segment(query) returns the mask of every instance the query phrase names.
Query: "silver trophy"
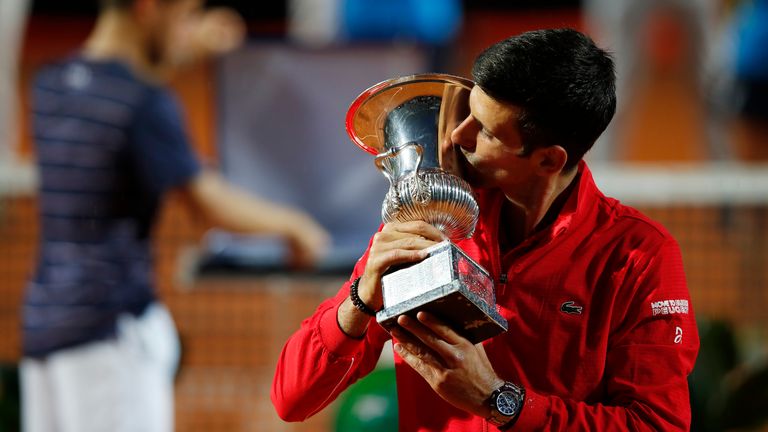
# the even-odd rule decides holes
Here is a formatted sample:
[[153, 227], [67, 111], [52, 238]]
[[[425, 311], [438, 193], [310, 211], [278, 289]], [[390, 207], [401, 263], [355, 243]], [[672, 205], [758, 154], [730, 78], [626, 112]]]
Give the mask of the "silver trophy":
[[472, 342], [477, 343], [507, 330], [507, 322], [497, 311], [493, 281], [488, 272], [453, 243], [472, 236], [478, 219], [479, 209], [471, 188], [460, 176], [455, 150], [449, 135], [468, 116], [468, 98], [474, 83], [463, 78], [442, 74], [421, 74], [393, 79], [377, 84], [365, 91], [352, 103], [346, 118], [347, 132], [357, 145], [376, 156], [375, 164], [391, 183], [382, 206], [383, 222], [422, 220], [434, 225], [450, 239], [430, 248], [428, 257], [420, 262], [388, 271], [382, 278], [384, 308], [377, 313], [377, 321], [386, 328], [392, 327], [400, 314], [414, 315], [422, 309], [439, 317]]

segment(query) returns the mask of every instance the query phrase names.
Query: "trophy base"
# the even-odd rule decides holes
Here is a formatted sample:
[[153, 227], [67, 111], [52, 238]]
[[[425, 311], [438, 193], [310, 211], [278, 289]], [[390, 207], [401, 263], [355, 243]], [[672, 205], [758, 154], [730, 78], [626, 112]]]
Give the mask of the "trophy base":
[[385, 307], [377, 313], [377, 322], [388, 330], [395, 326], [397, 317], [404, 314], [414, 317], [418, 311], [425, 311], [432, 314], [473, 343], [478, 343], [506, 331], [508, 327], [507, 322], [496, 310], [493, 283], [487, 272], [452, 243], [446, 241], [434, 246], [428, 257], [423, 261], [385, 275], [382, 282]]

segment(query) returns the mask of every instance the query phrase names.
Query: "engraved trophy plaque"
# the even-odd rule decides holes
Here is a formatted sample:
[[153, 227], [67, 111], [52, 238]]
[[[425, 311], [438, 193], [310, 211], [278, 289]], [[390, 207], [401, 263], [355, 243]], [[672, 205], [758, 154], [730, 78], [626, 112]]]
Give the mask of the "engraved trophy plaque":
[[422, 220], [434, 225], [450, 239], [430, 247], [428, 257], [420, 262], [391, 270], [382, 277], [383, 309], [377, 313], [377, 321], [386, 328], [391, 328], [400, 314], [415, 315], [420, 309], [434, 314], [472, 342], [477, 343], [507, 330], [507, 321], [497, 312], [493, 280], [488, 272], [453, 243], [472, 236], [480, 212], [470, 186], [461, 178], [454, 148], [450, 140], [450, 133], [469, 115], [468, 98], [474, 83], [463, 78], [442, 74], [421, 74], [392, 79], [375, 85], [362, 93], [352, 104], [346, 116], [346, 129], [353, 141], [361, 148], [375, 155], [375, 164], [389, 181], [390, 186], [382, 205], [383, 222]]

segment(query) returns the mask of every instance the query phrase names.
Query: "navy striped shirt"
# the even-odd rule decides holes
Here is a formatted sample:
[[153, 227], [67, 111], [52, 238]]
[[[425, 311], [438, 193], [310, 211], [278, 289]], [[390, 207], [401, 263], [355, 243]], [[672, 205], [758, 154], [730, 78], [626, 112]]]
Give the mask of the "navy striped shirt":
[[150, 238], [151, 229], [163, 192], [187, 182], [198, 173], [200, 166], [189, 145], [178, 103], [167, 89], [142, 80], [121, 63], [112, 61], [95, 62], [76, 56], [42, 69], [35, 79], [32, 97], [34, 142], [40, 174], [39, 208], [41, 228], [41, 241], [37, 266], [27, 288], [23, 309], [23, 351], [26, 356], [41, 357], [56, 350], [110, 337], [115, 334], [116, 318], [123, 313], [139, 314], [155, 299]]

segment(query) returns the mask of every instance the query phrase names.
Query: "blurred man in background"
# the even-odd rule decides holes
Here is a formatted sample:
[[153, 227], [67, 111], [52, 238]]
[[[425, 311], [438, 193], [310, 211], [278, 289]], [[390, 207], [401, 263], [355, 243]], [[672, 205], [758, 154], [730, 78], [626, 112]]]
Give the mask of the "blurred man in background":
[[234, 188], [212, 172], [202, 169], [191, 148], [177, 101], [162, 84], [177, 67], [235, 48], [244, 38], [244, 25], [236, 13], [223, 9], [203, 11], [199, 0], [103, 0], [96, 25], [81, 51], [40, 71], [33, 88], [33, 130], [40, 175], [41, 244], [37, 268], [27, 288], [23, 309], [22, 403], [24, 429], [29, 432], [173, 431], [173, 378], [178, 360], [178, 342], [171, 316], [158, 301], [153, 284], [150, 237], [155, 217], [163, 196], [174, 190], [183, 194], [194, 209], [215, 225], [238, 232], [282, 235], [291, 247], [295, 266], [308, 266], [322, 256], [329, 238], [326, 232], [303, 212], [260, 200]]
[[8, 170], [15, 160], [15, 152], [18, 138], [17, 91], [18, 59], [31, 0], [0, 0], [0, 132], [0, 167]]
[[699, 342], [678, 244], [664, 228], [632, 209], [600, 193], [583, 158], [612, 119], [616, 106], [614, 65], [610, 57], [583, 34], [569, 29], [531, 31], [496, 43], [476, 58], [472, 73], [476, 84], [469, 97], [470, 115], [451, 133], [451, 143], [459, 149], [464, 177], [477, 193], [480, 215], [474, 236], [457, 244], [494, 277], [498, 312], [509, 322], [509, 331], [476, 345], [434, 316], [422, 311], [415, 316], [401, 315], [390, 335], [375, 322], [375, 312], [383, 307], [381, 276], [392, 267], [425, 259], [430, 247], [446, 238], [436, 227], [420, 221], [385, 224], [336, 296], [322, 303], [316, 311], [286, 343], [277, 367], [270, 396], [281, 418], [301, 422], [321, 410], [350, 385], [373, 370], [386, 340], [394, 339], [400, 431], [556, 430], [561, 431], [685, 431], [691, 422], [687, 377], [693, 368]]
[[[637, 106], [642, 106], [643, 95], [648, 93], [648, 87], [653, 83], [673, 81], [678, 84], [671, 89], [682, 93], [683, 98], [692, 100], [697, 110], [701, 107], [702, 123], [701, 128], [706, 131], [701, 137], [703, 147], [695, 151], [712, 159], [721, 159], [730, 156], [722, 130], [722, 118], [712, 105], [712, 92], [720, 73], [717, 56], [714, 49], [717, 36], [717, 2], [710, 0], [651, 0], [639, 2], [630, 0], [584, 0], [584, 16], [591, 31], [598, 36], [598, 41], [613, 53], [617, 74], [617, 114], [590, 154], [591, 160], [620, 160], [634, 157], [627, 141], [628, 129], [632, 127]], [[673, 98], [669, 91], [663, 91], [663, 97]]]

